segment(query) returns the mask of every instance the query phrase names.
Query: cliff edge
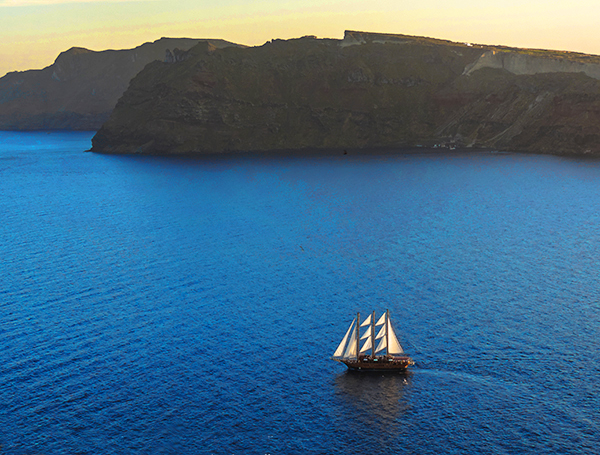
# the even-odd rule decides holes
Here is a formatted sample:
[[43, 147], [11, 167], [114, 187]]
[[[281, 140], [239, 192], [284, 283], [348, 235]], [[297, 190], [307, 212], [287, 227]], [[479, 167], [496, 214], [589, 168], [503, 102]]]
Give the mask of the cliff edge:
[[177, 154], [313, 149], [369, 149], [383, 147], [433, 146], [443, 144], [461, 147], [484, 147], [548, 153], [600, 153], [600, 58], [581, 54], [494, 47], [408, 36], [347, 31], [343, 40], [319, 39], [310, 36], [291, 40], [274, 40], [262, 46], [249, 48], [218, 48], [208, 42], [201, 42], [170, 62], [153, 62], [134, 78], [110, 117], [93, 139], [92, 151], [106, 153]]

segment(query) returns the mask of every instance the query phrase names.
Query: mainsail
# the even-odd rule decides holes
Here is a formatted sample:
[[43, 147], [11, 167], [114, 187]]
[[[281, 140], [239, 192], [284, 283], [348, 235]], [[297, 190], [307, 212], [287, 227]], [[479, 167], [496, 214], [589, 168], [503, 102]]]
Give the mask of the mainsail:
[[387, 327], [388, 333], [387, 332], [388, 343], [387, 350], [388, 354], [400, 354], [404, 353], [403, 349], [399, 342], [389, 319], [388, 317], [387, 323]]

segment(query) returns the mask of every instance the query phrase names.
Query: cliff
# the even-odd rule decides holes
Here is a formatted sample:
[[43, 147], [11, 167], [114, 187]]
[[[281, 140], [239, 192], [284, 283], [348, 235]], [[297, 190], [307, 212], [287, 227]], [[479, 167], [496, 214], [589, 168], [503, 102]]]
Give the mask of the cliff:
[[581, 54], [482, 46], [409, 36], [354, 32], [346, 32], [343, 40], [318, 39], [310, 37], [284, 41], [274, 40], [260, 47], [219, 49], [207, 42], [200, 43], [170, 62], [153, 62], [134, 78], [110, 117], [93, 139], [92, 151], [106, 153], [178, 154], [313, 149], [365, 149], [445, 144], [462, 147], [484, 147], [548, 153], [600, 153], [600, 58]]
[[[173, 55], [171, 51], [177, 49], [186, 50], [199, 43], [198, 39], [177, 39], [163, 38], [151, 43], [146, 43], [133, 49], [123, 50], [109, 50], [97, 52], [81, 48], [73, 48], [60, 54], [52, 65], [44, 69], [9, 73], [0, 79], [0, 130], [29, 130], [52, 129], [97, 130], [108, 118], [117, 101], [126, 89], [131, 79], [149, 63], [155, 60], [163, 60]], [[221, 40], [210, 40], [215, 47], [225, 47], [234, 44]]]

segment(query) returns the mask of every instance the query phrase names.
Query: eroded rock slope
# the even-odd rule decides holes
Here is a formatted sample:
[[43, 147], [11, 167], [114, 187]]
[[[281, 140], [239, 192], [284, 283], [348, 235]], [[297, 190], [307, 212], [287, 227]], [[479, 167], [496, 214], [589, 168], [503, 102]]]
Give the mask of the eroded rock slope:
[[[0, 79], [0, 130], [29, 130], [52, 129], [97, 130], [108, 118], [117, 101], [126, 89], [131, 79], [149, 63], [155, 60], [175, 60], [174, 49], [186, 50], [198, 43], [198, 39], [181, 39], [163, 38], [151, 43], [146, 43], [133, 49], [123, 50], [109, 50], [97, 52], [81, 48], [73, 48], [60, 54], [52, 65], [43, 69], [9, 73]], [[234, 44], [222, 40], [209, 40], [216, 47], [223, 47]]]
[[308, 37], [286, 41], [276, 40], [259, 47], [219, 49], [207, 42], [201, 42], [172, 62], [153, 62], [134, 78], [110, 117], [94, 138], [92, 151], [107, 153], [177, 154], [314, 149], [366, 149], [443, 144], [461, 147], [484, 147], [548, 153], [600, 153], [600, 61], [598, 57], [579, 54], [493, 47], [399, 35], [347, 32], [343, 41]]

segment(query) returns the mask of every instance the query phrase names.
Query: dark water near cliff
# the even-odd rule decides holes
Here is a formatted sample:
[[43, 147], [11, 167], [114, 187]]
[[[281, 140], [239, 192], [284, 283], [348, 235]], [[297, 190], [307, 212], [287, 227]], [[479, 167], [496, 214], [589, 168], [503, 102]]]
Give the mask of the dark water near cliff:
[[[600, 161], [513, 154], [412, 154], [374, 157], [189, 159], [89, 155], [91, 133], [0, 133], [0, 454], [209, 454], [443, 453], [548, 454], [598, 453], [600, 442], [600, 287]], [[390, 309], [402, 342], [418, 363], [409, 375], [364, 376], [345, 373], [345, 367], [328, 359], [357, 310], [365, 312]]]

